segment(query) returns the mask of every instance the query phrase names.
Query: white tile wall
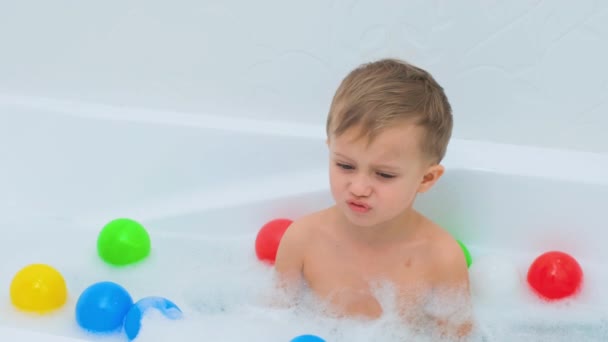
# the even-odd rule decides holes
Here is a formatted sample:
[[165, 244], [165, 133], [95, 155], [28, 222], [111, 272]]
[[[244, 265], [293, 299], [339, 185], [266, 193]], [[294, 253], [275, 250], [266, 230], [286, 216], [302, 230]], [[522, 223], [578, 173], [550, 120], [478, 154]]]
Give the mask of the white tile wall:
[[608, 153], [608, 93], [608, 2], [584, 0], [578, 2], [517, 0], [513, 1], [379, 1], [363, 0], [259, 1], [131, 0], [80, 1], [74, 0], [37, 1], [23, 0], [0, 3], [0, 93], [46, 97], [166, 110], [323, 124], [331, 96], [340, 79], [356, 64], [381, 57], [394, 56], [409, 60], [430, 70], [445, 87], [454, 107], [456, 118], [455, 137], [579, 149]]

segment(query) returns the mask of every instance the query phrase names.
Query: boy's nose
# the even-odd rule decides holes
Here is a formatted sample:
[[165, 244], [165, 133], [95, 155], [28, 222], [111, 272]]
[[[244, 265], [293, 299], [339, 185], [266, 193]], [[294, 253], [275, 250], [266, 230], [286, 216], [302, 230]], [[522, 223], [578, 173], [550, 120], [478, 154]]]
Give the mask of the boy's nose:
[[371, 183], [369, 181], [366, 176], [358, 176], [353, 179], [350, 185], [350, 191], [354, 196], [359, 197], [367, 197], [371, 195], [372, 189]]

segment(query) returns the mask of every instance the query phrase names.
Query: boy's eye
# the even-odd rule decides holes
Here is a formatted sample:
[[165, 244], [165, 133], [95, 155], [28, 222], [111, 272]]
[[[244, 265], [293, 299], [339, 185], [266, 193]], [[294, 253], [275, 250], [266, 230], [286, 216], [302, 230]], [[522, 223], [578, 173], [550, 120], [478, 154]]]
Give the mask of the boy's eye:
[[380, 172], [376, 173], [381, 177], [386, 179], [390, 179], [396, 177], [393, 175]]
[[350, 165], [341, 163], [336, 163], [337, 166], [345, 170], [350, 170], [354, 169], [354, 167]]

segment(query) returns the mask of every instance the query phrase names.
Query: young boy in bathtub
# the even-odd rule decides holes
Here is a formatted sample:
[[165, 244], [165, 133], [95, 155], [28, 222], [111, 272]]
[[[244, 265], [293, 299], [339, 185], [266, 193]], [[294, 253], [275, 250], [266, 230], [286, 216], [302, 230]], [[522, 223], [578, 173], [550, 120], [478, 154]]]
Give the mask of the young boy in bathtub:
[[445, 170], [440, 163], [445, 154], [452, 129], [451, 107], [442, 88], [428, 72], [402, 61], [387, 59], [360, 66], [347, 75], [338, 88], [331, 104], [326, 125], [330, 161], [329, 172], [330, 186], [335, 205], [294, 221], [282, 237], [275, 263], [280, 288], [290, 295], [298, 295], [303, 286], [329, 305], [331, 313], [339, 316], [377, 318], [383, 314], [383, 308], [374, 294], [374, 284], [385, 281], [395, 289], [397, 311], [406, 321], [416, 326], [429, 326], [449, 338], [467, 336], [472, 328], [467, 265], [460, 246], [445, 230], [412, 208], [417, 194], [425, 192], [435, 185]]

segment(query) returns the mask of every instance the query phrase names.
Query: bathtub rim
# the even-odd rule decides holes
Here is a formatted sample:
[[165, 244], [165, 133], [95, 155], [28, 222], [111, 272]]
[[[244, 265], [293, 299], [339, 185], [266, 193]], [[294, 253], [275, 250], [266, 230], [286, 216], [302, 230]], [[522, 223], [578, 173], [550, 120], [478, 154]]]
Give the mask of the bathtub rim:
[[[216, 130], [228, 133], [262, 135], [300, 139], [307, 143], [313, 142], [325, 144], [326, 135], [324, 123], [318, 124], [255, 120], [247, 117], [225, 117], [219, 114], [190, 113], [82, 102], [59, 99], [0, 93], [0, 107], [17, 108], [83, 119], [137, 123], [144, 125], [164, 125]], [[448, 172], [452, 170], [468, 170], [489, 172], [507, 175], [517, 175], [596, 184], [608, 185], [608, 155], [595, 152], [530, 145], [523, 145], [453, 137], [448, 147], [446, 156], [442, 162]]]

